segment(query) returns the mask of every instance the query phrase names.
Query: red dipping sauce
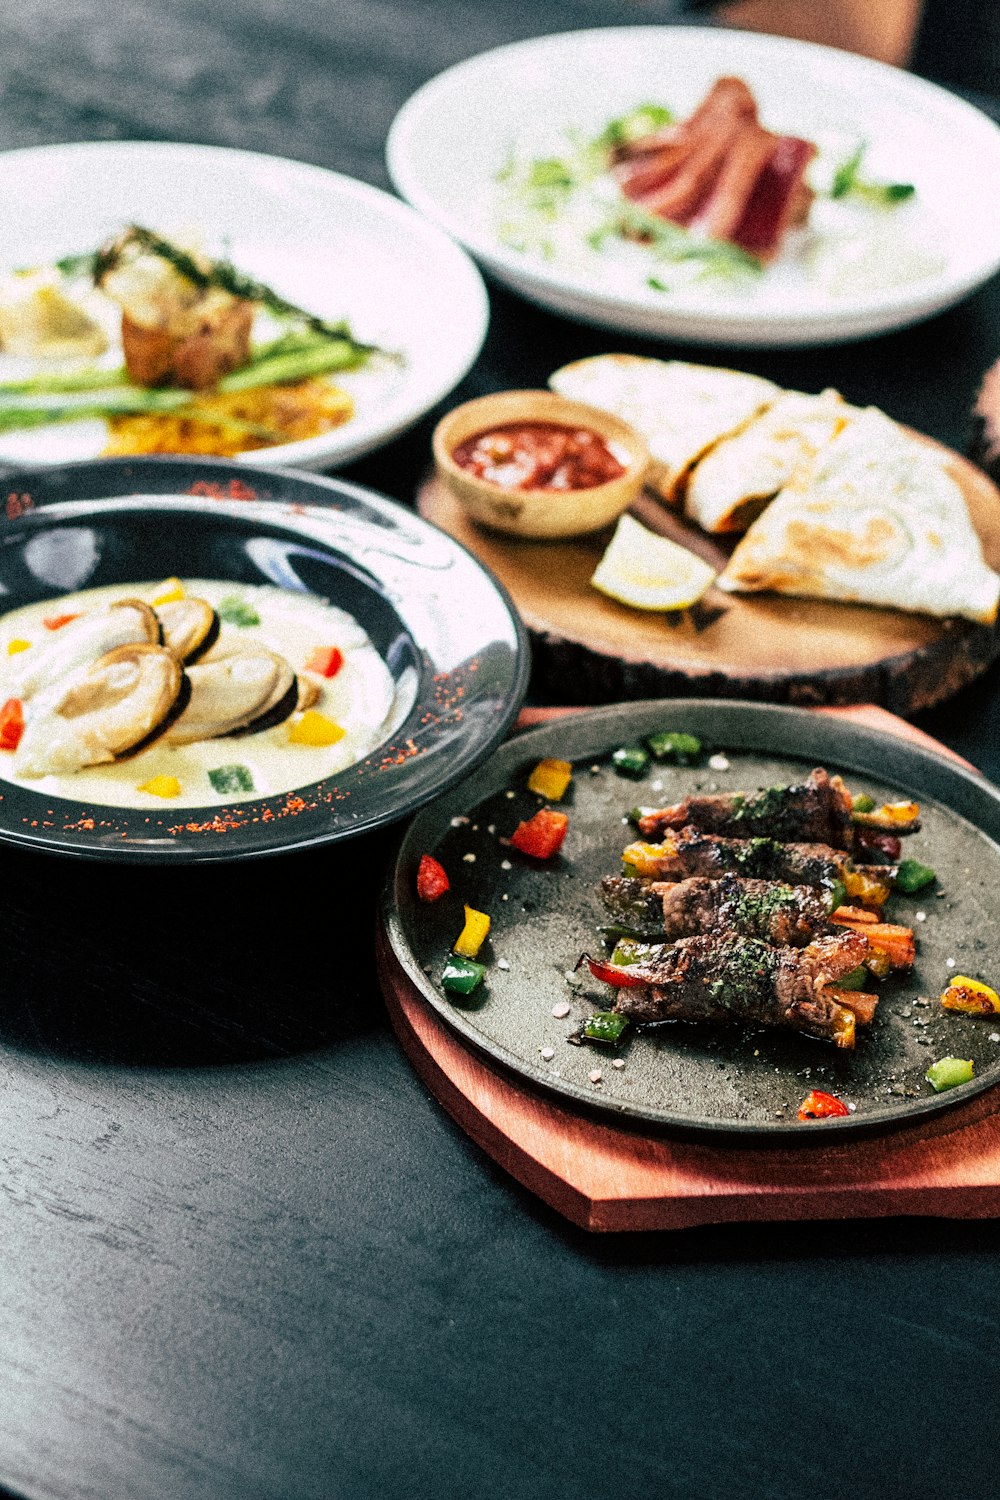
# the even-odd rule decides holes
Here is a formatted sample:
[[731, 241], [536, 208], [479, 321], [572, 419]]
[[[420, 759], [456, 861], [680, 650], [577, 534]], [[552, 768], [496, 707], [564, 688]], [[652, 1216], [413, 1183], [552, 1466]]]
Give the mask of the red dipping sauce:
[[458, 466], [480, 478], [510, 490], [545, 489], [555, 491], [573, 491], [593, 488], [622, 476], [627, 467], [597, 433], [588, 429], [545, 422], [526, 422], [501, 425], [469, 438], [453, 450], [452, 459]]

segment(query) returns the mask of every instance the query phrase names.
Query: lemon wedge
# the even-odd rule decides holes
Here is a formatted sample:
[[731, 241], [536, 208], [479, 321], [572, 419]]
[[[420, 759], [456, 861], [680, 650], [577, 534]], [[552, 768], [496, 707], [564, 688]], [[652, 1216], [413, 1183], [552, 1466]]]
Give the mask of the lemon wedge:
[[626, 513], [620, 519], [613, 537], [591, 579], [593, 586], [610, 597], [633, 608], [649, 610], [674, 610], [690, 607], [700, 599], [718, 574], [708, 564], [685, 548], [649, 530]]

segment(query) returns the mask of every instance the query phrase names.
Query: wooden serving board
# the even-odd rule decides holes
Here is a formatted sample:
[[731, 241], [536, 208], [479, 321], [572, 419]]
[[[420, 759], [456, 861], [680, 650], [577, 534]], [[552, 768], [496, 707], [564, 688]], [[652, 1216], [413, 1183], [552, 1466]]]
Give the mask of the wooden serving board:
[[[730, 1147], [643, 1133], [590, 1119], [541, 1096], [474, 1054], [433, 1012], [403, 972], [381, 929], [377, 936], [377, 964], [390, 1018], [403, 1048], [426, 1085], [457, 1123], [507, 1172], [573, 1223], [594, 1231], [673, 1229], [712, 1223], [867, 1217], [917, 1214], [961, 1218], [1000, 1217], [1000, 1087], [925, 1123], [835, 1145]], [[838, 711], [950, 754], [927, 736], [877, 708]], [[535, 724], [550, 711], [536, 710], [524, 718]]]
[[[506, 585], [532, 637], [535, 656], [534, 691], [548, 701], [587, 704], [660, 696], [736, 697], [803, 705], [876, 703], [897, 714], [910, 714], [948, 698], [985, 670], [1000, 653], [1000, 629], [881, 608], [765, 595], [732, 595], [711, 589], [699, 609], [670, 615], [629, 609], [594, 590], [588, 582], [611, 536], [611, 530], [562, 541], [530, 541], [490, 532], [473, 522], [448, 488], [432, 476], [417, 496], [420, 513], [466, 545]], [[952, 476], [960, 483], [989, 565], [1000, 572], [1000, 491], [980, 469], [947, 449]], [[686, 545], [721, 570], [728, 558], [720, 544], [646, 493], [631, 510], [645, 525]]]

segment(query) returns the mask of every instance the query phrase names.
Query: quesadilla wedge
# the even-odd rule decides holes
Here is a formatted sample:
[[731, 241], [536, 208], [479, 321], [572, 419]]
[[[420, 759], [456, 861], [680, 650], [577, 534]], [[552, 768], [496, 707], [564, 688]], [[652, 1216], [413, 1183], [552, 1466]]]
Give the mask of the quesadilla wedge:
[[736, 432], [781, 394], [774, 383], [751, 374], [676, 361], [663, 361], [637, 356], [612, 354], [592, 357], [562, 367], [549, 378], [551, 389], [564, 396], [611, 412], [633, 425], [648, 442], [653, 461], [648, 481], [669, 503], [679, 503], [685, 478], [694, 463], [720, 439]]
[[785, 594], [861, 602], [942, 616], [958, 615], [989, 625], [997, 618], [1000, 577], [987, 566], [961, 490], [934, 449], [915, 442], [876, 408], [868, 408], [849, 424], [777, 496], [740, 541], [717, 584], [728, 591], [774, 591]]
[[718, 442], [693, 468], [685, 488], [685, 510], [705, 531], [718, 533], [746, 530], [772, 497], [842, 429], [854, 411], [835, 390], [825, 390], [819, 396], [787, 391], [737, 433]]

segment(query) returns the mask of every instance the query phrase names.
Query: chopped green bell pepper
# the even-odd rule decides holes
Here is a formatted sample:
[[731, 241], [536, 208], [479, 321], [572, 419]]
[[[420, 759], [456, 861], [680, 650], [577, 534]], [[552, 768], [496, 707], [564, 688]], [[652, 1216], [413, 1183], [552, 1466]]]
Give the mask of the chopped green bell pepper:
[[935, 870], [913, 859], [908, 858], [902, 861], [898, 867], [895, 883], [895, 889], [908, 893], [916, 892], [932, 882], [936, 879]]
[[689, 764], [698, 758], [702, 751], [702, 742], [696, 737], [687, 733], [666, 731], [647, 737], [646, 743], [656, 760], [670, 760], [684, 765]]
[[445, 990], [466, 996], [472, 993], [483, 980], [486, 973], [486, 966], [475, 961], [453, 954], [446, 960], [442, 973], [442, 985]]
[[947, 1056], [937, 1061], [927, 1070], [925, 1077], [935, 1091], [939, 1093], [972, 1080], [974, 1073], [973, 1061]]
[[583, 1034], [587, 1039], [610, 1045], [617, 1045], [628, 1025], [628, 1019], [613, 1012], [608, 1011], [595, 1013], [589, 1017], [583, 1028]]
[[649, 755], [641, 745], [631, 745], [618, 748], [612, 754], [611, 758], [613, 766], [619, 774], [632, 777], [640, 777], [645, 771], [649, 763]]

